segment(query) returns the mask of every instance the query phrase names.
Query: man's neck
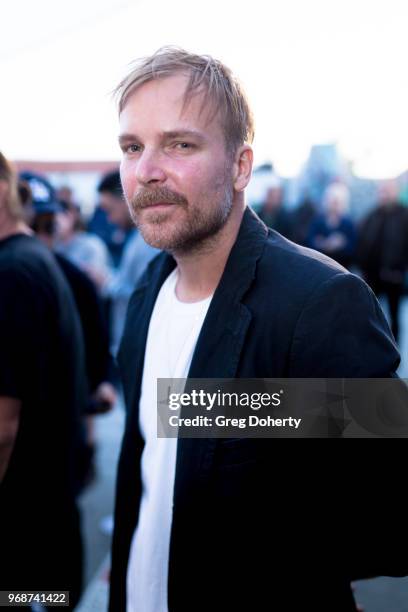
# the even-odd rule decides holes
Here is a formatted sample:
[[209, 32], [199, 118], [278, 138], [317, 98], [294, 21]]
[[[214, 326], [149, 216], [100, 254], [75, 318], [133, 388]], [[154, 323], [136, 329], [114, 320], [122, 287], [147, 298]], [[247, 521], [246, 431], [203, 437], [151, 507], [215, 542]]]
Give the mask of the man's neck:
[[21, 220], [16, 220], [8, 217], [0, 220], [0, 240], [3, 240], [13, 235], [18, 234], [30, 234], [32, 233], [28, 226]]
[[243, 202], [233, 207], [231, 214], [227, 222], [220, 232], [207, 241], [200, 249], [193, 253], [183, 254], [174, 253], [173, 255], [178, 265], [178, 271], [179, 275], [176, 288], [176, 293], [179, 300], [185, 302], [194, 302], [199, 301], [213, 294], [222, 276], [228, 257], [237, 237], [244, 211], [244, 206]]

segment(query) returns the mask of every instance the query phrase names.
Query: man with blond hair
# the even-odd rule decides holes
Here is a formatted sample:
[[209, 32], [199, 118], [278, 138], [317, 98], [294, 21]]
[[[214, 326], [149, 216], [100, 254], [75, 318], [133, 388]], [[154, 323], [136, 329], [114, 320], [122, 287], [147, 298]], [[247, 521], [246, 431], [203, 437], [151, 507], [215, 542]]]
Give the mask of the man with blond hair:
[[[288, 454], [275, 440], [237, 439], [170, 439], [157, 437], [156, 379], [161, 378], [215, 378], [354, 377], [393, 376], [400, 359], [375, 297], [363, 282], [326, 257], [296, 245], [267, 228], [245, 204], [244, 191], [250, 180], [253, 160], [252, 143], [254, 132], [252, 115], [241, 85], [226, 66], [211, 57], [192, 54], [177, 48], [165, 48], [140, 62], [118, 87], [122, 184], [131, 215], [147, 243], [166, 252], [154, 258], [132, 295], [118, 359], [124, 386], [128, 414], [118, 471], [110, 598], [110, 612], [143, 612], [297, 610], [356, 610], [349, 583], [354, 578], [383, 573], [405, 573], [408, 566], [383, 557], [378, 549], [367, 551], [369, 528], [363, 506], [354, 512], [354, 523], [343, 519], [340, 503], [344, 494], [350, 495], [350, 483], [343, 484], [342, 467], [332, 460], [330, 482], [321, 478], [321, 461], [309, 454], [292, 470]], [[336, 527], [329, 532], [325, 520], [330, 517]]]

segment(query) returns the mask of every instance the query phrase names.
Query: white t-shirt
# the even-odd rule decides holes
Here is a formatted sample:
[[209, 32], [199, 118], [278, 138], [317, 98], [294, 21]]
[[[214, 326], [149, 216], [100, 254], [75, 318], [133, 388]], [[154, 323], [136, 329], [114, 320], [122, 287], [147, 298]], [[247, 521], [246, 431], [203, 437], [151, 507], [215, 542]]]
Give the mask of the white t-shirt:
[[179, 302], [175, 293], [178, 272], [176, 268], [164, 282], [156, 300], [149, 326], [145, 355], [139, 409], [139, 425], [145, 444], [141, 460], [141, 469], [143, 489], [138, 522], [132, 540], [127, 572], [127, 612], [168, 612], [167, 593], [169, 553], [177, 447], [177, 438], [157, 438], [157, 378], [187, 378], [196, 343], [212, 297], [193, 303]]

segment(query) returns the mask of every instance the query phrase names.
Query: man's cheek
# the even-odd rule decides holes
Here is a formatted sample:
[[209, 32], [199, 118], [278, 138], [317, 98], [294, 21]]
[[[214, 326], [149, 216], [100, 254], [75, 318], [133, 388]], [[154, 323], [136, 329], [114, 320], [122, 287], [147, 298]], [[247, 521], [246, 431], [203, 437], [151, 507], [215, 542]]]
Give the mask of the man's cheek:
[[197, 185], [203, 182], [207, 182], [208, 178], [207, 179], [208, 174], [205, 162], [201, 159], [187, 160], [186, 159], [181, 162], [176, 162], [167, 166], [167, 172], [168, 176], [173, 178], [179, 185], [185, 189], [191, 186]]

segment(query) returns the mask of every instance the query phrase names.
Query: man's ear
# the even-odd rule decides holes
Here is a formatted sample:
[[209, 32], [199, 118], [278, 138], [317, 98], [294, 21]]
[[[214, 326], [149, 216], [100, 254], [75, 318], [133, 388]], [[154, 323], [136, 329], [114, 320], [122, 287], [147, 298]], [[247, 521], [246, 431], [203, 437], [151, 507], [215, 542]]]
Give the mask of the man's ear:
[[248, 145], [243, 145], [237, 150], [234, 161], [234, 181], [233, 185], [235, 190], [239, 192], [244, 190], [248, 184], [251, 178], [253, 162], [253, 149]]

